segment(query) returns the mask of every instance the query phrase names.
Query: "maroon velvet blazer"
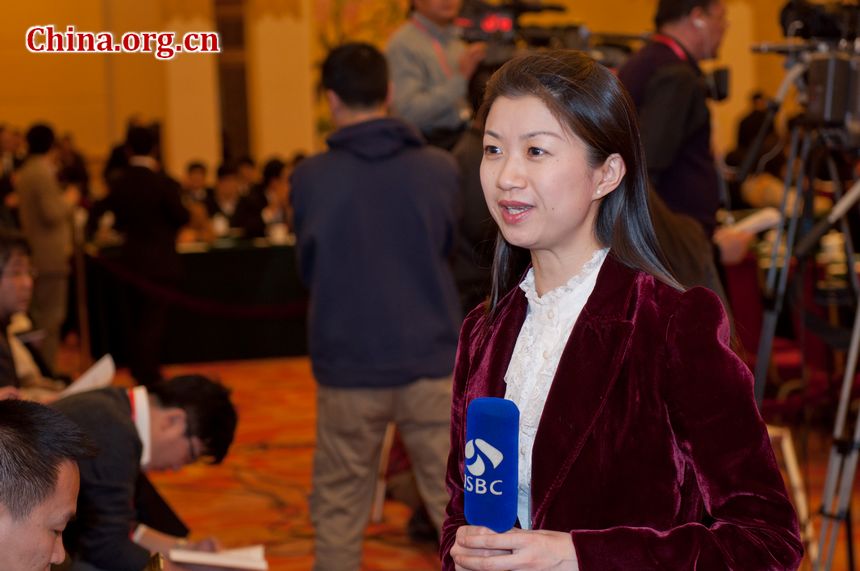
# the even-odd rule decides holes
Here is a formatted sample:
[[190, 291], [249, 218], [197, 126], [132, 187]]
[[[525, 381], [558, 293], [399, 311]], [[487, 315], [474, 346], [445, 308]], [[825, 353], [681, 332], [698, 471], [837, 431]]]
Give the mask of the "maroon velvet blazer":
[[[547, 398], [534, 445], [532, 473], [532, 528], [571, 532], [581, 570], [756, 570], [797, 569], [802, 553], [795, 512], [787, 497], [764, 424], [754, 403], [751, 372], [728, 347], [729, 323], [718, 297], [702, 287], [679, 292], [648, 275], [626, 267], [610, 254], [600, 271], [595, 288], [571, 332]], [[455, 369], [452, 417], [452, 444], [446, 480], [451, 497], [441, 543], [443, 569], [455, 568], [449, 553], [458, 527], [465, 524], [463, 512], [463, 455], [466, 409], [469, 402], [479, 396], [505, 396], [504, 378], [528, 305], [522, 290], [515, 287], [500, 303], [492, 325], [481, 310], [472, 311], [463, 324]]]

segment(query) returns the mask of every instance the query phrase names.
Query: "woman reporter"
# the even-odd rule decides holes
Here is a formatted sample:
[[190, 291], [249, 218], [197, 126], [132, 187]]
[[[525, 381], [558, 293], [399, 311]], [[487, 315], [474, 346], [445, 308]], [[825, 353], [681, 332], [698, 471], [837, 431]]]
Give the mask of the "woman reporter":
[[[493, 270], [493, 288], [489, 305], [472, 311], [462, 328], [456, 366], [448, 479], [451, 497], [441, 545], [444, 568], [466, 570], [577, 569], [796, 569], [802, 553], [795, 512], [787, 498], [766, 431], [752, 396], [752, 374], [728, 347], [729, 323], [718, 297], [701, 287], [684, 291], [663, 265], [649, 217], [645, 166], [633, 106], [614, 75], [585, 55], [571, 50], [522, 55], [504, 65], [489, 81], [480, 117], [485, 126], [481, 180], [488, 207], [500, 230]], [[506, 397], [521, 410], [518, 507], [519, 527], [502, 534], [466, 524], [463, 512], [463, 450], [468, 402], [480, 396]], [[531, 263], [524, 277], [516, 260], [524, 258]]]

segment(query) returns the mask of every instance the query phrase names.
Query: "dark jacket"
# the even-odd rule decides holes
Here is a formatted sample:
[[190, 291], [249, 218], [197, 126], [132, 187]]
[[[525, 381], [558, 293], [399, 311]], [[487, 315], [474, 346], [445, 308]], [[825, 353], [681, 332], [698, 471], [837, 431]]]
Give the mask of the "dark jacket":
[[8, 332], [9, 319], [0, 320], [0, 387], [10, 386], [13, 387], [19, 387], [20, 385], [11, 350]]
[[[795, 512], [788, 499], [763, 422], [753, 400], [751, 372], [728, 347], [729, 325], [717, 296], [702, 287], [681, 292], [618, 262], [610, 252], [597, 278], [596, 285], [571, 332], [546, 401], [533, 448], [532, 481], [532, 528], [570, 532], [582, 571], [598, 570], [702, 569], [777, 570], [798, 568], [802, 551]], [[442, 536], [443, 569], [454, 569], [449, 552], [458, 527], [465, 524], [463, 509], [463, 456], [466, 408], [478, 396], [505, 396], [505, 376], [528, 306], [523, 292], [515, 287], [499, 304], [495, 322], [488, 326], [485, 314], [476, 309], [464, 320], [455, 371], [452, 413], [452, 446], [446, 479], [451, 497]]]
[[427, 146], [414, 129], [398, 119], [383, 118], [345, 127], [334, 133], [328, 140], [330, 150], [301, 162], [290, 178], [300, 275], [310, 289], [309, 346], [316, 379], [323, 385], [342, 387], [386, 387], [404, 385], [419, 378], [447, 376], [452, 371], [460, 313], [458, 298], [449, 265], [455, 222], [455, 202], [458, 191], [457, 168], [449, 153]]
[[175, 243], [178, 230], [189, 221], [189, 213], [181, 203], [179, 183], [169, 177], [142, 166], [129, 166], [111, 181], [109, 194], [100, 202], [92, 215], [97, 218], [106, 210], [115, 214], [115, 228], [125, 239], [121, 249], [123, 262], [131, 270], [149, 279], [171, 282], [177, 279], [180, 273], [180, 258], [176, 251]]
[[703, 286], [715, 292], [720, 298], [730, 315], [728, 298], [720, 280], [719, 273], [714, 260], [714, 244], [707, 238], [701, 226], [693, 219], [688, 216], [671, 211], [657, 194], [652, 191], [649, 194], [650, 211], [656, 237], [673, 275], [683, 287]]
[[74, 420], [98, 445], [99, 453], [95, 458], [79, 461], [81, 479], [76, 518], [64, 531], [64, 541], [74, 559], [86, 562], [98, 568], [114, 571], [141, 571], [149, 559], [149, 552], [131, 541], [130, 534], [136, 524], [135, 492], [140, 470], [142, 445], [131, 417], [131, 408], [126, 390], [119, 388], [108, 388], [77, 394], [58, 401], [53, 406]]
[[671, 210], [693, 217], [702, 225], [708, 237], [712, 235], [716, 225], [716, 215], [721, 199], [719, 181], [711, 148], [711, 117], [706, 102], [707, 90], [701, 70], [689, 53], [683, 60], [667, 45], [652, 41], [634, 55], [619, 71], [619, 77], [630, 93], [638, 112], [644, 149], [650, 178], [656, 190]]
[[483, 155], [483, 132], [473, 126], [464, 133], [452, 152], [460, 168], [461, 186], [458, 230], [456, 244], [456, 252], [453, 269], [464, 312], [468, 312], [486, 299], [490, 291], [491, 271], [497, 227], [490, 214], [484, 196], [480, 179], [480, 166]]
[[237, 215], [240, 210], [239, 206], [245, 197], [240, 197], [237, 201], [236, 206], [231, 214], [226, 213], [222, 208], [220, 204], [217, 200], [213, 192], [208, 192], [203, 202], [206, 208], [208, 216], [211, 218], [217, 215], [224, 217], [228, 222], [230, 228], [236, 228], [240, 227], [237, 221]]
[[[266, 228], [267, 224], [263, 217], [263, 212], [268, 205], [268, 200], [265, 191], [262, 187], [256, 187], [251, 189], [249, 193], [241, 197], [231, 220], [231, 226], [241, 228], [245, 238], [257, 238], [266, 236]], [[286, 212], [281, 215], [286, 219]]]

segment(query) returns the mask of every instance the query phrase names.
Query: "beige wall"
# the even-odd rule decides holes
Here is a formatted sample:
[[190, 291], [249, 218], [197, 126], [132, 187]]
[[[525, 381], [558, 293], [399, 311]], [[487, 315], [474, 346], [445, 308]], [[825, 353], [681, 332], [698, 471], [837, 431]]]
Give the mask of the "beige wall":
[[718, 60], [706, 63], [703, 67], [707, 69], [715, 66], [728, 67], [730, 71], [730, 88], [728, 100], [711, 104], [713, 116], [713, 133], [715, 148], [719, 153], [725, 153], [735, 148], [736, 138], [736, 126], [739, 121], [749, 110], [749, 94], [756, 90], [755, 73], [755, 58], [760, 57], [752, 54], [749, 46], [754, 42], [754, 28], [752, 20], [752, 8], [749, 2], [736, 1], [727, 4], [727, 18], [730, 23], [721, 48]]
[[[26, 51], [25, 32], [32, 25], [52, 25], [59, 30], [73, 24], [78, 31], [111, 31], [117, 39], [126, 31], [158, 31], [176, 29], [178, 22], [166, 23], [164, 5], [159, 1], [133, 2], [126, 0], [84, 0], [73, 2], [58, 0], [36, 0], [5, 4], [0, 25], [0, 66], [6, 79], [0, 94], [0, 121], [25, 129], [36, 120], [47, 120], [60, 132], [73, 132], [80, 148], [97, 169], [112, 145], [123, 138], [128, 118], [134, 114], [147, 121], [160, 121], [170, 131], [168, 116], [168, 70], [175, 67], [184, 70], [172, 75], [189, 81], [182, 91], [174, 89], [184, 103], [173, 100], [174, 116], [196, 121], [186, 132], [204, 132], [220, 128], [212, 124], [213, 113], [201, 112], [199, 89], [188, 88], [212, 85], [216, 92], [215, 74], [186, 73], [189, 66], [179, 58], [171, 62], [159, 61], [151, 54], [34, 54]], [[166, 153], [168, 164], [181, 162], [183, 157]], [[191, 22], [191, 30], [203, 25], [211, 29], [211, 21]], [[207, 152], [205, 158], [217, 159], [218, 150]], [[210, 59], [214, 67], [215, 56], [188, 56]], [[217, 110], [217, 102], [201, 107]], [[183, 105], [194, 113], [186, 117]]]
[[52, 24], [63, 29], [71, 23], [81, 30], [102, 30], [105, 26], [102, 0], [83, 0], [72, 2], [39, 0], [28, 2], [12, 2], [4, 3], [0, 25], [0, 67], [3, 79], [0, 91], [0, 121], [24, 128], [33, 122], [43, 120], [51, 123], [61, 132], [72, 131], [80, 143], [88, 152], [101, 152], [110, 142], [109, 129], [104, 108], [107, 93], [106, 56], [69, 54], [59, 55], [31, 54], [25, 47], [26, 30], [31, 26]]
[[260, 163], [273, 156], [288, 158], [295, 152], [309, 152], [314, 150], [314, 115], [311, 48], [312, 24], [310, 17], [310, 0], [303, 0], [287, 5], [259, 0], [253, 0], [246, 21], [246, 58], [248, 75], [249, 125], [252, 152]]
[[[139, 115], [144, 120], [163, 120], [165, 116], [165, 62], [158, 61], [150, 54], [123, 54], [105, 57], [107, 93], [104, 108], [111, 141], [116, 142], [124, 137], [127, 121], [133, 115]], [[164, 29], [163, 23], [164, 15], [160, 1], [130, 2], [126, 0], [111, 0], [104, 3], [106, 28], [118, 35], [129, 31], [158, 30]]]
[[[191, 155], [215, 162], [218, 152], [217, 56], [193, 55], [163, 63], [149, 54], [75, 55], [29, 54], [24, 47], [24, 33], [29, 26], [38, 24], [75, 25], [79, 30], [109, 30], [118, 35], [125, 31], [164, 30], [171, 26], [211, 26], [211, 0], [170, 0], [135, 2], [124, 0], [33, 0], [5, 5], [0, 23], [0, 67], [6, 80], [0, 94], [0, 121], [23, 127], [38, 119], [51, 121], [60, 131], [71, 131], [90, 158], [101, 158], [123, 134], [127, 117], [135, 112], [148, 120], [161, 120], [170, 138], [167, 160], [177, 171]], [[315, 68], [321, 55], [316, 43], [329, 35], [331, 23], [320, 20], [323, 0], [248, 0], [247, 47], [249, 110], [252, 150], [259, 157], [311, 149], [315, 143]], [[781, 40], [777, 14], [785, 0], [726, 0], [731, 21], [721, 58], [732, 68], [732, 100], [715, 106], [715, 142], [720, 150], [731, 148], [737, 118], [745, 112], [749, 93], [757, 87], [772, 95], [783, 76], [781, 57], [752, 55], [748, 46], [753, 42]], [[564, 0], [569, 9], [562, 19], [585, 23], [592, 31], [634, 33], [649, 32], [656, 0], [606, 0], [599, 2]], [[359, 23], [366, 13], [381, 21], [390, 17], [391, 5], [384, 0], [364, 0], [360, 14], [348, 16]], [[559, 20], [553, 14], [542, 19]]]
[[[217, 54], [187, 54], [183, 53], [175, 56], [172, 60], [163, 62], [165, 107], [163, 135], [163, 155], [167, 169], [177, 177], [183, 172], [188, 162], [198, 160], [215, 167], [221, 161], [221, 130]], [[176, 16], [167, 21], [165, 28], [176, 32], [178, 36], [187, 32], [215, 29], [213, 22], [203, 14], [188, 17]]]

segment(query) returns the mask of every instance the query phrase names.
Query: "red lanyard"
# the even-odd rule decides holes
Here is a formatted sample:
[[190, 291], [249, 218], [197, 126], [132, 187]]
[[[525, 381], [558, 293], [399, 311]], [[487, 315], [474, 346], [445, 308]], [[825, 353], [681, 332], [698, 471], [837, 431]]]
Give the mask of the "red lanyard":
[[130, 402], [131, 410], [131, 416], [133, 422], [136, 418], [136, 412], [134, 390], [132, 389], [127, 389], [127, 394]]
[[426, 35], [431, 41], [439, 63], [442, 70], [446, 77], [450, 78], [452, 74], [446, 55], [442, 46], [438, 39], [428, 30], [424, 24], [417, 20], [414, 16], [412, 19], [412, 24]]
[[[132, 422], [135, 422], [136, 417], [135, 404], [135, 400], [134, 389], [126, 389], [128, 398], [129, 398], [131, 411], [131, 416]], [[129, 530], [128, 535], [129, 539], [133, 541], [136, 526], [132, 524]], [[130, 502], [133, 510], [134, 508], [134, 499], [132, 498]]]
[[655, 42], [668, 46], [678, 58], [685, 62], [689, 60], [689, 58], [687, 54], [681, 46], [674, 38], [661, 34], [653, 34], [650, 39]]

